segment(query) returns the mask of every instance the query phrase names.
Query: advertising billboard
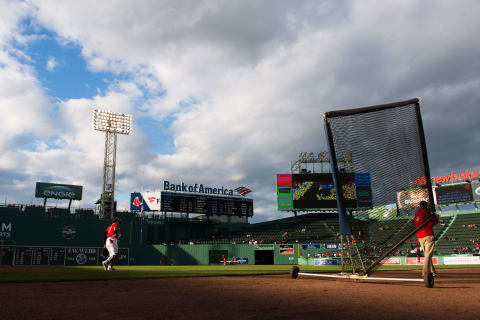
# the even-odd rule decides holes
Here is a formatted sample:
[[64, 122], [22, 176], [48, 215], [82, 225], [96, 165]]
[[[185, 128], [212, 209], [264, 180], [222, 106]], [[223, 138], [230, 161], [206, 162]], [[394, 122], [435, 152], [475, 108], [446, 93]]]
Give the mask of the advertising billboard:
[[412, 189], [410, 190], [397, 192], [397, 204], [399, 209], [410, 209], [418, 207], [421, 201], [425, 201], [429, 202], [429, 195], [427, 189]]
[[160, 211], [160, 192], [145, 192], [141, 193], [139, 192], [131, 193], [130, 210], [135, 211], [142, 211], [142, 205], [143, 207], [143, 211]]
[[[417, 258], [406, 258], [405, 262], [407, 266], [408, 265], [423, 265], [424, 263], [424, 257], [421, 257], [419, 262]], [[434, 265], [438, 265], [438, 258], [436, 257], [432, 257], [432, 262]]]
[[294, 254], [294, 248], [293, 244], [280, 244], [279, 247], [279, 254]]
[[35, 197], [42, 198], [68, 199], [73, 200], [82, 200], [82, 191], [83, 187], [78, 185], [58, 184], [52, 183], [36, 182]]
[[[308, 210], [331, 209], [337, 208], [336, 195], [331, 173], [312, 173], [308, 174], [277, 174], [277, 201], [279, 210]], [[350, 209], [365, 208], [370, 208], [372, 205], [372, 197], [370, 181], [370, 175], [367, 173], [343, 173], [339, 176], [342, 187], [345, 206]]]
[[390, 204], [381, 206], [377, 206], [368, 211], [368, 215], [370, 219], [377, 219], [382, 220], [389, 219], [393, 218], [397, 216], [397, 203], [392, 203], [394, 204]]
[[441, 186], [434, 188], [435, 197], [436, 201], [436, 204], [448, 204], [465, 202], [469, 202], [473, 201], [472, 186], [468, 183], [462, 183], [464, 184], [447, 185]]
[[480, 201], [480, 183], [479, 181], [471, 182], [472, 190], [473, 201]]
[[331, 259], [323, 258], [321, 259], [314, 259], [314, 265], [317, 266], [322, 266], [335, 265], [339, 265], [340, 263], [340, 261], [336, 259]]

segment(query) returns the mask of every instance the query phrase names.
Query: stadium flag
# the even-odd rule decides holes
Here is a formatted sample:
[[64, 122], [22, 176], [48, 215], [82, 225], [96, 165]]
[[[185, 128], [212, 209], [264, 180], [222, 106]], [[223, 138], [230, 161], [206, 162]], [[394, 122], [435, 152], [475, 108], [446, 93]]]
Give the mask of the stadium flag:
[[235, 189], [235, 191], [237, 191], [240, 195], [244, 196], [249, 193], [252, 192], [251, 190], [243, 186], [240, 187]]

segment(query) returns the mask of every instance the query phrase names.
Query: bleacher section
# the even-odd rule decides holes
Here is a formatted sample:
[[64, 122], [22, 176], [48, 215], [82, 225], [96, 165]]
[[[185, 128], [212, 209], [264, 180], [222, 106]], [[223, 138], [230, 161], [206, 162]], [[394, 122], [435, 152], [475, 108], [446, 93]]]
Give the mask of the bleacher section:
[[468, 253], [473, 253], [475, 249], [475, 245], [480, 239], [480, 213], [471, 213], [469, 214], [458, 214], [452, 217], [452, 223], [448, 226], [448, 230], [443, 234], [442, 238], [437, 241], [436, 246], [437, 252], [444, 254], [464, 253], [462, 249], [467, 249]]
[[[414, 234], [408, 239], [398, 248], [395, 250], [394, 254], [398, 256], [416, 256], [416, 247], [419, 246], [416, 235]], [[437, 240], [439, 236], [440, 237], [449, 224], [452, 217], [450, 216], [444, 216], [440, 218], [440, 224], [435, 225], [433, 229]], [[411, 218], [408, 223], [410, 224], [410, 228], [413, 228], [413, 222]], [[396, 239], [395, 243], [402, 239]], [[436, 247], [436, 251], [438, 254], [438, 247]]]
[[[238, 244], [255, 242], [264, 244], [275, 243], [338, 243], [338, 218], [333, 214], [306, 214], [300, 216], [253, 224], [240, 230], [231, 232], [229, 237], [224, 231], [214, 237], [200, 243], [234, 243]], [[473, 254], [475, 247], [475, 241], [480, 240], [480, 213], [471, 213], [467, 214], [460, 213], [453, 215], [446, 214], [440, 217], [439, 223], [433, 227], [436, 237], [436, 254], [443, 254], [463, 253], [453, 249], [469, 247]], [[359, 244], [359, 248], [375, 245], [370, 239], [375, 238], [375, 242], [386, 242], [390, 248], [404, 238], [403, 228], [414, 229], [413, 216], [396, 218], [394, 222], [390, 221], [374, 220], [352, 219], [352, 233]], [[415, 233], [398, 248], [392, 254], [402, 256], [413, 255], [418, 242]], [[376, 255], [381, 254], [376, 251]]]
[[282, 219], [250, 225], [242, 230], [231, 233], [231, 239], [221, 239], [224, 241], [234, 242], [239, 244], [255, 242], [268, 244], [269, 243], [295, 242], [302, 243], [324, 243], [335, 242], [338, 229], [338, 219], [336, 215], [320, 214], [308, 214], [300, 216]]

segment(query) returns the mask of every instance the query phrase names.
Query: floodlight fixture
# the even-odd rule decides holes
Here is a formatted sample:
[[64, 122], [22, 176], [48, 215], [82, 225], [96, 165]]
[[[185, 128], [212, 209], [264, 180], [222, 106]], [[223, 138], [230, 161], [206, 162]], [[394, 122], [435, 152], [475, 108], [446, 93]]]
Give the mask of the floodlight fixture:
[[132, 119], [131, 115], [95, 109], [94, 114], [93, 125], [95, 130], [115, 133], [128, 135], [131, 133], [132, 123]]

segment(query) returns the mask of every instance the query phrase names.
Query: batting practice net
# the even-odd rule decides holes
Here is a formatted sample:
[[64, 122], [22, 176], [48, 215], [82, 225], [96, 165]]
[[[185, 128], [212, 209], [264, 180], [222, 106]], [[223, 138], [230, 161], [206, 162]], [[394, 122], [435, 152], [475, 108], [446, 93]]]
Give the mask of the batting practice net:
[[[371, 273], [384, 259], [403, 250], [410, 250], [414, 243], [409, 243], [415, 232], [414, 213], [419, 207], [420, 201], [424, 200], [433, 205], [433, 199], [424, 134], [418, 98], [405, 101], [383, 105], [354, 109], [329, 112], [325, 113], [325, 128], [329, 147], [338, 208], [341, 239], [343, 272], [365, 274]], [[338, 188], [343, 183], [339, 180], [342, 172], [353, 172], [356, 177], [356, 199], [367, 199], [361, 203], [362, 209], [351, 213], [344, 205], [345, 191]]]

